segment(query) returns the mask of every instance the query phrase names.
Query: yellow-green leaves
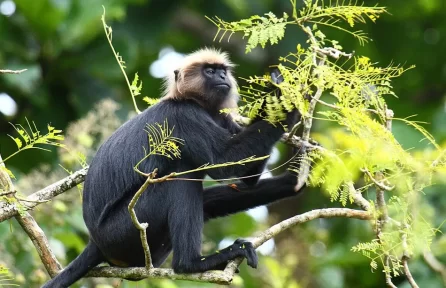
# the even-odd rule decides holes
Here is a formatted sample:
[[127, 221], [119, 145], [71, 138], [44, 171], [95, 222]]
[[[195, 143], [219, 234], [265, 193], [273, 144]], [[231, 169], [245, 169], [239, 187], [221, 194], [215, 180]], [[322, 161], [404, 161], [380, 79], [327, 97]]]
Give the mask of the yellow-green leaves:
[[175, 127], [169, 128], [167, 120], [166, 119], [162, 125], [158, 123], [152, 124], [148, 124], [145, 131], [148, 133], [149, 144], [150, 148], [149, 155], [159, 155], [164, 156], [170, 159], [177, 158], [181, 158], [181, 152], [179, 146], [184, 144], [183, 140], [172, 136]]
[[180, 145], [184, 145], [184, 140], [173, 136], [174, 127], [170, 128], [166, 119], [162, 125], [158, 123], [152, 124], [147, 124], [145, 131], [146, 131], [148, 135], [149, 145], [149, 152], [146, 151], [145, 147], [143, 147], [145, 154], [144, 156], [134, 167], [136, 171], [141, 172], [138, 167], [145, 160], [149, 157], [153, 155], [158, 155], [166, 157], [172, 160], [175, 158], [180, 158], [181, 154]]
[[220, 42], [229, 31], [229, 34], [228, 41], [234, 32], [244, 32], [244, 37], [248, 38], [245, 52], [248, 53], [259, 45], [264, 48], [269, 41], [271, 45], [278, 43], [284, 36], [285, 30], [287, 23], [288, 16], [285, 12], [282, 18], [279, 18], [271, 12], [269, 12], [262, 16], [255, 15], [247, 19], [243, 19], [237, 22], [227, 22], [217, 17], [213, 19], [208, 18], [211, 22], [217, 26], [218, 30], [214, 39], [215, 40], [221, 33]]
[[[366, 23], [367, 18], [373, 22], [374, 22], [378, 19], [380, 15], [387, 12], [385, 7], [358, 5], [358, 1], [346, 0], [337, 1], [311, 0], [304, 0], [304, 7], [299, 11], [296, 9], [295, 0], [292, 0], [294, 20], [300, 25], [304, 25], [307, 23], [317, 24], [323, 26], [340, 30], [351, 35], [357, 39], [361, 45], [367, 43], [369, 39], [365, 33], [362, 30], [352, 31], [344, 27], [340, 24], [343, 22], [347, 23], [349, 27], [354, 27], [355, 23]], [[312, 28], [315, 30], [315, 36], [319, 35], [322, 36], [321, 32], [316, 28]], [[323, 41], [325, 37], [318, 37]]]
[[59, 143], [64, 140], [64, 136], [61, 134], [63, 130], [58, 130], [50, 125], [47, 125], [48, 133], [44, 135], [41, 135], [34, 122], [32, 122], [32, 127], [28, 120], [26, 120], [28, 125], [28, 131], [22, 125], [18, 124], [17, 125], [11, 124], [19, 136], [15, 137], [8, 135], [16, 144], [17, 148], [17, 151], [4, 159], [4, 163], [6, 161], [21, 151], [29, 149], [38, 149], [46, 151], [50, 151], [48, 149], [41, 147], [46, 145], [60, 147], [65, 147], [63, 143]]
[[144, 101], [150, 106], [154, 105], [160, 101], [160, 99], [151, 98], [146, 96], [143, 98], [143, 102]]
[[18, 287], [19, 285], [14, 283], [13, 280], [14, 280], [11, 273], [5, 266], [1, 265], [0, 266], [0, 286], [4, 286], [4, 287], [8, 286], [14, 287]]
[[373, 22], [383, 13], [387, 12], [384, 7], [359, 5], [354, 1], [314, 1], [312, 0], [304, 1], [304, 6], [301, 10], [297, 10], [296, 1], [291, 0], [293, 11], [292, 17], [289, 21], [289, 16], [285, 12], [281, 18], [279, 18], [271, 12], [267, 13], [263, 16], [255, 15], [249, 18], [233, 22], [227, 22], [217, 17], [211, 18], [207, 17], [212, 23], [218, 27], [214, 40], [219, 36], [221, 41], [229, 32], [228, 41], [232, 35], [237, 32], [242, 32], [247, 39], [246, 54], [259, 45], [264, 49], [268, 42], [272, 45], [277, 44], [284, 36], [286, 26], [294, 24], [302, 25], [313, 24], [314, 35], [323, 43], [327, 39], [322, 31], [317, 28], [317, 24], [328, 27], [340, 30], [354, 36], [362, 45], [370, 40], [362, 30], [355, 31], [351, 31], [341, 26], [339, 22], [346, 22], [351, 28], [356, 23], [365, 23], [368, 18]]
[[[141, 94], [142, 86], [142, 81], [139, 81], [139, 78], [138, 73], [135, 73], [135, 75], [130, 87], [130, 90], [133, 97], [135, 97]], [[139, 86], [138, 84], [139, 82]]]

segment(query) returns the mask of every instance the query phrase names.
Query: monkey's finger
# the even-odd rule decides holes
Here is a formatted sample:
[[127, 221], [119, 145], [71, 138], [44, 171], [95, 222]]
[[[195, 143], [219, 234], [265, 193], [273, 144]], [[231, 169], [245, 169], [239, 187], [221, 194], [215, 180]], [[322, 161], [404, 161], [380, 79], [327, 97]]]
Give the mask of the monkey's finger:
[[257, 268], [258, 262], [258, 258], [255, 250], [252, 246], [251, 248], [246, 249], [247, 255], [247, 263], [250, 267], [255, 268]]
[[241, 238], [239, 238], [235, 240], [234, 245], [241, 244], [247, 241]]
[[279, 70], [276, 68], [274, 68], [271, 72], [270, 74], [273, 82], [276, 84], [279, 84], [283, 82], [284, 80], [283, 76], [281, 75]]

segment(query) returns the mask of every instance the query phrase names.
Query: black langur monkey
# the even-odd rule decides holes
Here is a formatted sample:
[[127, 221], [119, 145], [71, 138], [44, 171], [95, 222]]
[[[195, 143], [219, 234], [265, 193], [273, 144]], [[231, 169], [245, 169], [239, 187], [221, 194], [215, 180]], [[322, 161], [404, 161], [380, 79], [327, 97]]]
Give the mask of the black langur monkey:
[[[140, 164], [139, 169], [148, 173], [157, 168], [159, 178], [171, 172], [192, 170], [207, 163], [215, 164], [236, 161], [252, 156], [260, 157], [268, 154], [284, 132], [282, 124], [273, 125], [257, 117], [248, 127], [241, 129], [230, 116], [219, 112], [223, 108], [236, 108], [238, 99], [237, 84], [231, 72], [232, 65], [226, 54], [212, 49], [203, 49], [187, 56], [181, 66], [167, 79], [164, 96], [161, 101], [122, 125], [100, 148], [92, 161], [84, 184], [83, 197], [83, 217], [90, 233], [90, 240], [84, 251], [56, 277], [43, 287], [67, 287], [75, 282], [100, 263], [106, 262], [113, 266], [126, 267], [145, 267], [145, 260], [139, 232], [132, 223], [128, 210], [128, 203], [146, 180], [132, 169], [144, 156], [143, 147], [148, 147], [148, 137], [144, 129], [147, 124], [162, 123], [167, 119], [169, 127], [174, 127], [173, 136], [183, 139], [185, 143], [181, 148], [181, 159], [171, 159], [161, 156], [152, 156]], [[259, 176], [245, 179], [236, 186], [221, 185], [203, 189], [201, 182], [187, 181], [168, 181], [151, 185], [142, 195], [135, 209], [139, 221], [149, 223], [147, 234], [154, 267], [159, 267], [173, 250], [173, 270], [178, 273], [191, 273], [223, 268], [228, 261], [237, 257], [246, 257], [248, 265], [255, 268], [257, 264], [257, 256], [252, 243], [241, 240], [215, 254], [202, 256], [201, 245], [203, 223], [208, 220], [242, 211], [295, 195], [296, 175], [286, 174], [258, 181]], [[215, 179], [246, 176], [262, 172], [265, 162], [256, 162], [192, 173], [184, 177], [203, 179], [206, 174]], [[288, 113], [283, 125], [292, 126], [300, 115], [296, 110]]]

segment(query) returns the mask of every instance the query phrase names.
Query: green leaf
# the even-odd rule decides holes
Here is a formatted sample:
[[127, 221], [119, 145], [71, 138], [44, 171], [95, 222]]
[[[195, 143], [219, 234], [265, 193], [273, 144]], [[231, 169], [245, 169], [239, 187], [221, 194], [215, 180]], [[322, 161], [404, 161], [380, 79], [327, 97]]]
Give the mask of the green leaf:
[[19, 150], [20, 149], [21, 149], [23, 145], [21, 140], [20, 139], [16, 137], [16, 138], [13, 139], [15, 142]]

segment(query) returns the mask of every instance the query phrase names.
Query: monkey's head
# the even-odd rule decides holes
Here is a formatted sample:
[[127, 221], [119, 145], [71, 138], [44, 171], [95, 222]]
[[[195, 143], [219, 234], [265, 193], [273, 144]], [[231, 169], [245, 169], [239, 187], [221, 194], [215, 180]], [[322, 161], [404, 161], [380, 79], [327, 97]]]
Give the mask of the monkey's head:
[[237, 87], [237, 83], [232, 74], [232, 69], [234, 66], [230, 61], [227, 54], [214, 49], [205, 48], [197, 51], [185, 57], [182, 63], [172, 74], [167, 77], [165, 84], [164, 98], [179, 99], [190, 99], [197, 102], [208, 110], [217, 111], [224, 108], [236, 108], [238, 99]]

